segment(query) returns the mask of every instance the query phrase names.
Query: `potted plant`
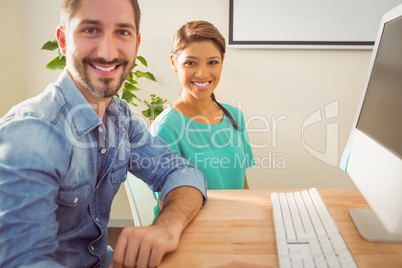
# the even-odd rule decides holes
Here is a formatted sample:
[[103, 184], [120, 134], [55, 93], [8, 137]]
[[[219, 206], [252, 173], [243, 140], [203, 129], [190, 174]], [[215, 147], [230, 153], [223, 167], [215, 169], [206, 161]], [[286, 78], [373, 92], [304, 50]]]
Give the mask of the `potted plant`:
[[143, 102], [148, 108], [147, 110], [143, 110], [142, 113], [145, 117], [149, 119], [151, 123], [152, 123], [156, 116], [160, 114], [164, 109], [164, 104], [165, 104], [167, 100], [165, 98], [165, 100], [154, 94], [150, 94], [151, 100], [149, 104], [145, 99]]
[[[137, 87], [139, 79], [144, 78], [152, 81], [157, 82], [153, 74], [149, 72], [143, 72], [135, 68], [139, 65], [135, 64], [133, 69], [125, 80], [121, 89], [116, 95], [116, 97], [123, 99], [134, 106], [138, 106], [140, 104], [145, 105], [147, 109], [143, 110], [142, 114], [151, 121], [164, 110], [164, 103], [168, 100], [164, 100], [154, 94], [150, 95], [151, 99], [149, 103], [145, 100], [142, 100], [133, 93], [137, 91], [142, 89]], [[58, 50], [58, 56], [56, 57], [46, 65], [46, 68], [53, 70], [57, 70], [64, 69], [66, 64], [66, 60], [64, 55], [60, 51], [58, 45], [57, 40], [52, 40], [54, 41], [49, 41], [42, 46], [41, 50], [47, 50], [51, 51]], [[145, 58], [141, 56], [137, 56], [137, 60], [144, 66], [149, 67]]]

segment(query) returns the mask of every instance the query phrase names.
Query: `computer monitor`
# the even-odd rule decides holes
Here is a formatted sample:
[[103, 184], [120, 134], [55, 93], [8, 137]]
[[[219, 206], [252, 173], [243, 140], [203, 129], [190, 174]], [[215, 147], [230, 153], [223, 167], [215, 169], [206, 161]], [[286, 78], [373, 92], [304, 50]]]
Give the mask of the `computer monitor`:
[[[359, 232], [369, 232], [369, 234], [362, 234], [367, 240], [383, 242], [397, 242], [402, 239], [402, 4], [384, 14], [373, 50], [368, 76], [348, 142], [341, 163], [370, 206], [372, 210], [351, 210], [350, 214]], [[382, 226], [386, 229], [381, 231]]]

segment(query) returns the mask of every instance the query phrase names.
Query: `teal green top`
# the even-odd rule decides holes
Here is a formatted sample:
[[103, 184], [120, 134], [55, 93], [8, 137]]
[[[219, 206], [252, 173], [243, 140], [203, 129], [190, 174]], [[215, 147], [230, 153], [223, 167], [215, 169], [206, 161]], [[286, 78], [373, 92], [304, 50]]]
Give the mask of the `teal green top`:
[[202, 172], [207, 182], [208, 189], [244, 189], [244, 182], [246, 169], [254, 164], [253, 154], [250, 145], [246, 129], [243, 115], [240, 109], [234, 107], [226, 104], [222, 104], [228, 111], [241, 129], [241, 131], [234, 129], [226, 115], [220, 123], [215, 125], [203, 124], [194, 121], [176, 111], [170, 107], [164, 110], [155, 120], [150, 129], [151, 133], [155, 136], [159, 136], [174, 150], [178, 151], [180, 155], [188, 160]]

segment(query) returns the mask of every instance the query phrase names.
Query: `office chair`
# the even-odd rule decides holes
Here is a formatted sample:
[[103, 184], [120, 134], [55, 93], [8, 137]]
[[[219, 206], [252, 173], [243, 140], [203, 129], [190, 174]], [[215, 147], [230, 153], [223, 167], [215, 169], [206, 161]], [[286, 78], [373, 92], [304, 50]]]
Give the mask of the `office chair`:
[[141, 226], [147, 226], [152, 225], [154, 218], [154, 209], [157, 203], [153, 195], [154, 195], [153, 191], [141, 180], [137, 178], [132, 174], [128, 172], [126, 181], [124, 183], [132, 214], [134, 222], [134, 226], [140, 227]]

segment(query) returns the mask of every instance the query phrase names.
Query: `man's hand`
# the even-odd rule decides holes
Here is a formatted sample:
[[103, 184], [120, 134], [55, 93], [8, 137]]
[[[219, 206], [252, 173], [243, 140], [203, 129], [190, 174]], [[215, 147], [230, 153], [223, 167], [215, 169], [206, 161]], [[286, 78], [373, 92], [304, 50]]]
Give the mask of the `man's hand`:
[[111, 267], [115, 268], [126, 267], [157, 267], [165, 253], [173, 251], [177, 248], [179, 241], [179, 235], [172, 233], [166, 228], [155, 226], [151, 226], [147, 227], [130, 227], [123, 229], [116, 246], [113, 259], [113, 263]]
[[192, 187], [180, 187], [171, 191], [166, 197], [165, 204], [157, 221], [153, 226], [143, 227], [130, 227], [123, 229], [116, 246], [111, 268], [132, 267], [157, 267], [160, 263], [164, 255], [168, 252], [174, 251], [178, 246], [181, 233], [197, 214], [203, 203], [203, 196], [198, 190]]

